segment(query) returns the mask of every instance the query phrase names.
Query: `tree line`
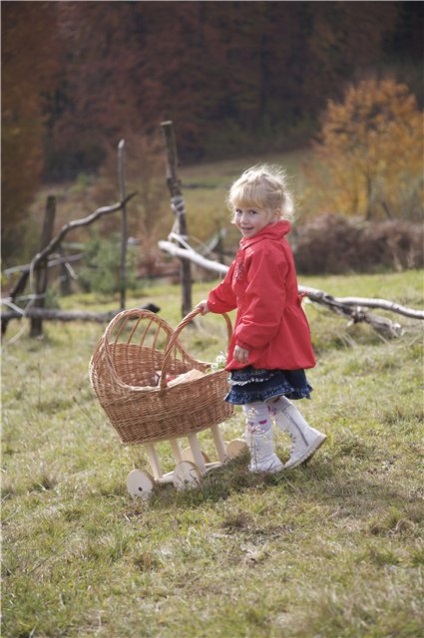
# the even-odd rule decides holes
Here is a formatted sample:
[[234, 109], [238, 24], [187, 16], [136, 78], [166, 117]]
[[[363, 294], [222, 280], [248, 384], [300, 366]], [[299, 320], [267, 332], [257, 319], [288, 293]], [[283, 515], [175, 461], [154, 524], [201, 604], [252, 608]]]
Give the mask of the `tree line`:
[[41, 181], [71, 179], [82, 172], [96, 171], [119, 139], [156, 135], [161, 121], [168, 119], [174, 121], [180, 157], [187, 162], [288, 148], [307, 141], [318, 128], [319, 118], [328, 100], [341, 98], [348, 82], [371, 75], [400, 74], [421, 102], [422, 3], [412, 2], [117, 2], [8, 2], [2, 2], [2, 77], [3, 87], [2, 132], [3, 165], [2, 182], [3, 251], [6, 256], [21, 240], [19, 222], [25, 218], [25, 209]]

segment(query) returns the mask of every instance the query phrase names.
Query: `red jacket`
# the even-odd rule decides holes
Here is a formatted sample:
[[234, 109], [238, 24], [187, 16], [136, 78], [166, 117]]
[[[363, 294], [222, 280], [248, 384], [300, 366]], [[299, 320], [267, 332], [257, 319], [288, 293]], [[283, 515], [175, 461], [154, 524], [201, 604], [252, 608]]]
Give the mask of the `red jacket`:
[[[285, 237], [291, 227], [288, 221], [279, 221], [267, 226], [252, 237], [242, 239], [236, 257], [223, 281], [209, 293], [207, 302], [209, 310], [216, 313], [228, 312], [237, 308], [236, 322], [228, 350], [226, 370], [239, 369], [251, 364], [255, 369], [284, 369], [289, 370], [311, 368], [316, 364], [311, 342], [310, 329], [301, 305], [301, 297], [298, 292], [297, 279], [292, 251]], [[248, 364], [237, 362], [233, 357], [235, 344], [249, 351]]]

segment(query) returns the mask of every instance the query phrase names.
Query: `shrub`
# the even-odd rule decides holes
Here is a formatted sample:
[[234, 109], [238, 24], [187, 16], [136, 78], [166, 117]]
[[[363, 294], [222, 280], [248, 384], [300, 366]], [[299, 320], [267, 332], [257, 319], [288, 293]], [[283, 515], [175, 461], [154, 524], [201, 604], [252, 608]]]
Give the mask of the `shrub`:
[[291, 239], [298, 271], [303, 274], [342, 274], [350, 272], [366, 273], [387, 270], [402, 270], [410, 268], [418, 268], [424, 266], [424, 256], [423, 252], [424, 232], [421, 225], [399, 220], [376, 222], [365, 222], [356, 218], [351, 219], [341, 215], [321, 215], [293, 231]]
[[[81, 270], [79, 274], [79, 280], [83, 288], [87, 292], [94, 292], [105, 295], [114, 294], [120, 290], [120, 266], [121, 240], [119, 234], [115, 234], [107, 239], [101, 239], [97, 236], [86, 244], [86, 264]], [[129, 246], [127, 251], [126, 270], [126, 289], [133, 290], [138, 287], [137, 280], [137, 255], [134, 247]]]

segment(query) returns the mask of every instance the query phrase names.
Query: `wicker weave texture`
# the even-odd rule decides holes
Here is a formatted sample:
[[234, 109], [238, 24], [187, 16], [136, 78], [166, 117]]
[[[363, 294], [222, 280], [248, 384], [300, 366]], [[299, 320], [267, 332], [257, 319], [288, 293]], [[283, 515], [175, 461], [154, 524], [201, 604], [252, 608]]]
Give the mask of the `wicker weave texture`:
[[[210, 364], [196, 360], [185, 349], [178, 339], [179, 334], [200, 311], [195, 310], [182, 320], [174, 331], [162, 318], [148, 311], [135, 309], [121, 312], [111, 321], [97, 345], [91, 360], [89, 370], [90, 380], [98, 399], [123, 443], [132, 444], [152, 442], [187, 436], [223, 422], [230, 417], [234, 408], [223, 400], [228, 391], [228, 372], [224, 370], [209, 372]], [[174, 386], [168, 386], [169, 376], [179, 375], [194, 369], [205, 372], [205, 376]], [[227, 315], [223, 315], [227, 323], [228, 335], [231, 336], [231, 324]]]

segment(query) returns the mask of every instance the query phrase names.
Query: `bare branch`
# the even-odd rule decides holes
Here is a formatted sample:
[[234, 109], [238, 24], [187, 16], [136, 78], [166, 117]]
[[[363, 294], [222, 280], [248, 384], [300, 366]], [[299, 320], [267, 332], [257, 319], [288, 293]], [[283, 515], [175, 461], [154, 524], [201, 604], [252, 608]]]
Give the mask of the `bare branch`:
[[33, 258], [30, 265], [30, 269], [35, 269], [36, 265], [59, 246], [65, 236], [71, 231], [83, 226], [87, 226], [103, 216], [115, 212], [124, 208], [128, 201], [137, 194], [135, 192], [130, 194], [123, 200], [110, 206], [101, 207], [86, 217], [81, 219], [71, 221], [64, 225], [56, 236], [52, 238], [48, 245]]

